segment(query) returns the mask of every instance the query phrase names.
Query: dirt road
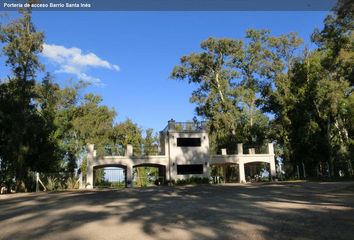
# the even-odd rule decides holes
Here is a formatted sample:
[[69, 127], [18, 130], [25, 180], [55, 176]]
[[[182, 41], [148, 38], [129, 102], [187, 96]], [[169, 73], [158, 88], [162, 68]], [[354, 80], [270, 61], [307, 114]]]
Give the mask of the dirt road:
[[136, 189], [127, 189], [112, 191], [94, 191], [16, 194], [0, 196], [0, 239], [66, 239], [70, 240], [91, 239], [131, 239], [135, 240], [148, 239], [264, 239], [316, 239], [320, 240], [329, 239], [354, 239], [354, 182], [342, 182], [338, 183], [288, 183], [232, 185], [205, 185], [178, 187], [163, 187]]

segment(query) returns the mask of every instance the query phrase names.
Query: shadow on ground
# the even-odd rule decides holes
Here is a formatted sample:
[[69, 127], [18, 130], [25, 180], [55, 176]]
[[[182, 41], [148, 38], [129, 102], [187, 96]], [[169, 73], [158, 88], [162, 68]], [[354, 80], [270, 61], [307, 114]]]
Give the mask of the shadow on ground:
[[233, 185], [207, 185], [176, 187], [162, 187], [138, 189], [129, 189], [113, 191], [95, 191], [25, 194], [1, 196], [0, 205], [0, 239], [133, 239], [289, 239], [354, 239], [354, 182], [349, 182], [339, 183], [292, 183]]

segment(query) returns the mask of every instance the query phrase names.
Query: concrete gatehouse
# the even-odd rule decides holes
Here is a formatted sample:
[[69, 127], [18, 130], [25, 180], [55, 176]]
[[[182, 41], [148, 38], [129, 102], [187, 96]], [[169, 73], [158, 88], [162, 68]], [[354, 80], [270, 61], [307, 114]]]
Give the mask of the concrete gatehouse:
[[119, 167], [124, 169], [126, 187], [132, 186], [133, 174], [133, 168], [144, 166], [158, 168], [159, 175], [165, 182], [169, 182], [192, 177], [211, 178], [211, 166], [217, 166], [225, 169], [229, 165], [238, 166], [238, 180], [241, 184], [246, 182], [245, 171], [245, 164], [252, 163], [269, 163], [269, 176], [274, 177], [276, 173], [274, 151], [272, 142], [267, 145], [268, 152], [264, 154], [256, 154], [254, 148], [250, 148], [247, 153], [243, 153], [243, 144], [237, 144], [237, 153], [228, 155], [226, 149], [222, 149], [221, 155], [211, 155], [209, 149], [209, 138], [205, 122], [193, 122], [181, 123], [170, 120], [165, 129], [160, 132], [158, 151], [158, 155], [146, 156], [135, 156], [133, 146], [128, 144], [126, 147], [124, 156], [108, 156], [98, 157], [92, 144], [88, 145], [86, 188], [91, 189], [94, 185], [94, 175], [95, 169], [105, 167]]

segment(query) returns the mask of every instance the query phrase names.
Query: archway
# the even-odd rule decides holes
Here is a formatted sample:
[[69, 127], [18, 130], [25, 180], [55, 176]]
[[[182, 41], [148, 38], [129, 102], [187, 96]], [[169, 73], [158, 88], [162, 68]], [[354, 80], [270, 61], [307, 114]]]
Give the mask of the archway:
[[101, 165], [95, 166], [93, 168], [93, 187], [96, 188], [120, 188], [127, 187], [127, 166], [116, 164], [109, 164], [105, 165]]
[[226, 163], [222, 164], [213, 164], [209, 167], [211, 167], [210, 171], [210, 175], [213, 179], [214, 184], [215, 183], [238, 183], [239, 181], [239, 165], [235, 163]]
[[250, 162], [244, 164], [245, 177], [247, 182], [262, 182], [269, 181], [270, 179], [270, 164], [266, 162]]
[[156, 185], [160, 185], [165, 184], [166, 180], [166, 166], [159, 164], [143, 163], [145, 164], [140, 164], [133, 166], [133, 185], [137, 187], [144, 187]]

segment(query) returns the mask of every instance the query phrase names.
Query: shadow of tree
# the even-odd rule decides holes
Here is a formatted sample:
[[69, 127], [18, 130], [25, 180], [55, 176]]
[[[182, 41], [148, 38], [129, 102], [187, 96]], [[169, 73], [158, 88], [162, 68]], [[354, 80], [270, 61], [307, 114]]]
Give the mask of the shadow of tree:
[[354, 182], [344, 183], [291, 183], [235, 185], [206, 185], [175, 187], [159, 187], [110, 191], [94, 191], [27, 194], [5, 198], [0, 200], [0, 226], [1, 230], [0, 239], [126, 239], [283, 239], [353, 239], [354, 233]]

